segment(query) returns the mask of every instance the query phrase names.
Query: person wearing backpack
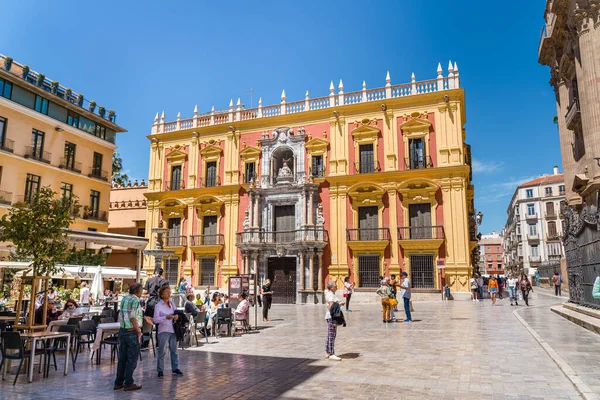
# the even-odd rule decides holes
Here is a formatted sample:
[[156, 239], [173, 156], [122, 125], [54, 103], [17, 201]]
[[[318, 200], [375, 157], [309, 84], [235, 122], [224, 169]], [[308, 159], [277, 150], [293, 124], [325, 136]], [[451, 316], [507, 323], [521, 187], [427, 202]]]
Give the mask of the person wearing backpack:
[[174, 323], [179, 319], [179, 315], [176, 315], [177, 308], [171, 298], [171, 288], [166, 284], [159, 289], [160, 300], [154, 308], [154, 312], [153, 319], [154, 323], [158, 325], [158, 351], [157, 364], [158, 378], [163, 378], [164, 373], [164, 360], [166, 353], [166, 347], [168, 346], [170, 351], [172, 372], [174, 376], [183, 376], [182, 372], [178, 367], [177, 340], [174, 327]]
[[552, 278], [553, 283], [555, 287], [555, 296], [561, 296], [561, 290], [562, 280], [562, 276], [557, 272], [555, 272], [553, 277]]
[[145, 285], [143, 294], [148, 295], [148, 299], [146, 303], [145, 316], [152, 318], [154, 314], [154, 308], [159, 301], [159, 290], [165, 286], [169, 286], [169, 281], [162, 278], [163, 270], [160, 266], [155, 271], [154, 276], [147, 280]]

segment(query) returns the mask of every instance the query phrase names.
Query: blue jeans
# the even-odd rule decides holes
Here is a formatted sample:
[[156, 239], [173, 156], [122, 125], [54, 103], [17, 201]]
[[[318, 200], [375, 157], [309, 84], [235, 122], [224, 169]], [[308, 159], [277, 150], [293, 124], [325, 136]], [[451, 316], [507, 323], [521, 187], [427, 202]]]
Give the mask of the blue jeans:
[[166, 332], [162, 332], [158, 334], [158, 348], [157, 371], [162, 373], [164, 370], [164, 360], [166, 353], [166, 349], [167, 345], [169, 346], [171, 359], [171, 367], [172, 371], [178, 370], [178, 363], [177, 344], [176, 337], [174, 333]]
[[406, 319], [410, 321], [412, 321], [412, 319], [410, 309], [410, 299], [404, 297], [403, 299], [404, 303], [404, 308], [406, 315]]
[[115, 386], [119, 386], [123, 384], [127, 386], [133, 385], [134, 382], [133, 377], [133, 373], [137, 366], [137, 363], [140, 352], [140, 345], [138, 335], [135, 331], [128, 331], [121, 328], [119, 332], [119, 351], [117, 371], [117, 375], [115, 381]]
[[513, 300], [518, 301], [516, 289], [515, 287], [510, 287], [509, 285], [509, 290], [510, 300], [512, 304]]

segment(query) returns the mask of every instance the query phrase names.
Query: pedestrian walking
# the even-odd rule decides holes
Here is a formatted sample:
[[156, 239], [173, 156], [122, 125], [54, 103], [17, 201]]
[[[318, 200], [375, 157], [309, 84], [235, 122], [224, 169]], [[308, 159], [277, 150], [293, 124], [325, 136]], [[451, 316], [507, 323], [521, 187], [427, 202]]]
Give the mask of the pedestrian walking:
[[385, 278], [380, 282], [380, 286], [376, 292], [381, 298], [382, 310], [382, 317], [383, 323], [388, 323], [392, 322], [391, 317], [391, 298], [393, 298], [393, 294], [391, 289], [390, 282], [389, 278]]
[[392, 274], [391, 277], [390, 281], [390, 285], [392, 290], [393, 298], [396, 299], [396, 305], [393, 305], [391, 309], [392, 311], [392, 318], [394, 321], [395, 317], [394, 312], [398, 311], [397, 302], [397, 289], [399, 285], [398, 281], [395, 274]]
[[349, 278], [347, 275], [344, 279], [344, 296], [346, 299], [346, 309], [347, 313], [353, 311], [349, 309], [350, 302], [354, 287], [354, 283], [350, 283]]
[[561, 290], [562, 280], [562, 276], [557, 272], [555, 272], [553, 277], [552, 278], [553, 283], [555, 288], [555, 296], [561, 296]]
[[267, 279], [264, 283], [261, 290], [262, 295], [263, 299], [263, 321], [268, 321], [268, 314], [271, 307], [272, 301], [272, 296], [273, 292], [271, 287], [271, 283], [270, 279]]
[[498, 283], [495, 277], [493, 275], [489, 277], [488, 284], [488, 290], [490, 294], [490, 296], [492, 300], [492, 305], [496, 305], [496, 298], [498, 290]]
[[470, 280], [471, 293], [471, 297], [473, 302], [479, 302], [478, 295], [478, 287], [476, 275], [473, 275], [473, 276]]
[[159, 294], [159, 290], [164, 286], [169, 286], [169, 281], [162, 278], [163, 271], [162, 267], [155, 268], [154, 276], [147, 280], [144, 289], [144, 294], [148, 294], [148, 299], [146, 303], [145, 316], [152, 318], [154, 314], [154, 307], [160, 301]]
[[140, 352], [140, 343], [142, 335], [143, 314], [139, 300], [142, 294], [142, 285], [136, 282], [129, 286], [129, 294], [122, 299], [120, 311], [120, 327], [118, 339], [119, 347], [117, 373], [114, 385], [114, 390], [118, 390], [122, 388], [126, 391], [138, 390], [142, 388], [142, 385], [135, 385], [133, 377], [133, 373], [137, 366], [137, 362]]
[[498, 295], [499, 299], [503, 299], [504, 281], [504, 280], [499, 274], [497, 279], [498, 285]]
[[163, 378], [164, 374], [164, 361], [167, 346], [169, 347], [171, 363], [172, 374], [176, 376], [183, 376], [182, 372], [178, 367], [177, 341], [173, 324], [178, 320], [179, 316], [174, 314], [177, 309], [174, 303], [171, 299], [171, 290], [169, 286], [162, 286], [159, 291], [160, 300], [155, 307], [153, 319], [154, 323], [158, 325], [158, 351], [157, 366], [158, 378]]
[[404, 308], [406, 316], [405, 323], [412, 323], [412, 319], [410, 307], [411, 291], [411, 285], [410, 281], [406, 272], [401, 272], [402, 282], [400, 287], [401, 291], [400, 294], [403, 300]]
[[529, 293], [533, 291], [531, 284], [529, 280], [525, 274], [524, 273], [521, 277], [519, 284], [520, 289], [524, 300], [526, 304], [526, 306], [529, 306], [528, 299], [528, 297]]
[[479, 300], [483, 299], [483, 290], [484, 282], [483, 278], [479, 273], [477, 279], [478, 298]]
[[510, 274], [508, 279], [507, 282], [510, 299], [511, 304], [509, 305], [513, 306], [513, 299], [515, 303], [518, 307], [518, 295], [517, 293], [518, 279], [513, 276], [515, 275]]
[[325, 299], [327, 310], [325, 315], [325, 319], [328, 326], [328, 330], [326, 344], [326, 358], [333, 361], [341, 361], [342, 359], [335, 355], [334, 347], [337, 334], [337, 326], [332, 319], [330, 310], [336, 302], [340, 307], [344, 305], [344, 302], [340, 302], [335, 293], [337, 289], [337, 287], [334, 281], [329, 281], [326, 286]]

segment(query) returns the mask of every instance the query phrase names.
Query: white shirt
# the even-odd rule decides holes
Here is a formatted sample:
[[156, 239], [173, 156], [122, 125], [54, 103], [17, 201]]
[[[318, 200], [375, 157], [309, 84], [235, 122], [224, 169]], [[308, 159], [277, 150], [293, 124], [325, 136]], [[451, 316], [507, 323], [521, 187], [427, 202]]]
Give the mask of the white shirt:
[[90, 292], [89, 288], [85, 287], [86, 288], [81, 289], [80, 294], [80, 303], [83, 304], [89, 304], [89, 298]]
[[475, 278], [471, 278], [470, 280], [471, 288], [472, 290], [477, 289], [477, 282]]
[[335, 293], [329, 290], [325, 290], [325, 302], [327, 309], [325, 316], [325, 319], [331, 319], [331, 315], [329, 309], [329, 302], [339, 302], [339, 298], [335, 295]]
[[349, 282], [344, 282], [344, 293], [348, 294], [352, 294], [353, 293], [352, 284]]
[[401, 289], [401, 297], [410, 299], [411, 297], [411, 287], [410, 280], [406, 277], [405, 277], [402, 282], [401, 286], [407, 287], [409, 289]]
[[508, 286], [514, 288], [516, 287], [517, 283], [518, 280], [515, 278], [509, 278], [507, 282], [508, 282]]

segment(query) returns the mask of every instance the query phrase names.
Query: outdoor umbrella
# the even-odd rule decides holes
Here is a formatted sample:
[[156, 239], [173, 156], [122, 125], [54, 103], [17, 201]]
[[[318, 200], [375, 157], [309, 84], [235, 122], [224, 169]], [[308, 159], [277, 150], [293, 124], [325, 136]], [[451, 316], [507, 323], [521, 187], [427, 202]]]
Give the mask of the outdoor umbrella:
[[100, 300], [104, 299], [104, 287], [102, 273], [102, 268], [99, 266], [94, 278], [91, 288], [90, 292], [95, 300], [97, 304]]

